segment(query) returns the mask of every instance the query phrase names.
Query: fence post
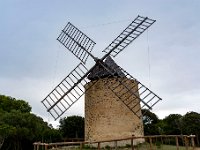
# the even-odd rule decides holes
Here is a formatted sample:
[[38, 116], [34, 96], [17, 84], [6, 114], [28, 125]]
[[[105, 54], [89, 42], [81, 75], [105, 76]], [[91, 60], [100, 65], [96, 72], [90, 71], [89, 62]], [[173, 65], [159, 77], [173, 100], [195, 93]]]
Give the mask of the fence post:
[[178, 136], [174, 137], [176, 138], [176, 149], [179, 150], [179, 145]]
[[80, 146], [80, 150], [82, 150], [83, 144], [81, 141]]
[[163, 145], [163, 137], [161, 135], [161, 145]]
[[100, 142], [98, 142], [98, 150], [100, 150]]
[[185, 142], [186, 150], [188, 150], [188, 143], [189, 145], [188, 141], [188, 138], [189, 137], [185, 136]]
[[195, 150], [195, 146], [194, 137], [196, 136], [192, 135], [189, 137], [191, 137], [191, 141], [193, 150]]
[[48, 150], [48, 144], [43, 145], [45, 146], [45, 150]]
[[152, 139], [153, 138], [149, 137], [150, 143], [150, 150], [152, 150]]
[[39, 150], [39, 144], [37, 144], [37, 150]]
[[117, 141], [115, 139], [114, 144], [114, 149], [117, 150]]
[[133, 137], [131, 139], [131, 146], [132, 150], [134, 150]]
[[36, 144], [34, 142], [33, 146], [34, 144], [34, 150], [36, 150]]

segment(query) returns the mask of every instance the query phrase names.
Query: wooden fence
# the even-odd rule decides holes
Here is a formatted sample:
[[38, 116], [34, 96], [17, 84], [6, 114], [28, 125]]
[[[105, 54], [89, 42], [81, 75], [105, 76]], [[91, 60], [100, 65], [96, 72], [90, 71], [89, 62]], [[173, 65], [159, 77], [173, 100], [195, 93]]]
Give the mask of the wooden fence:
[[[105, 150], [105, 144], [103, 143], [113, 143], [113, 146], [108, 148], [108, 146], [106, 149], [119, 149], [118, 143], [121, 141], [130, 141], [131, 144], [125, 146], [130, 147], [125, 149], [136, 150], [144, 149], [147, 150], [168, 149], [170, 150], [170, 148], [160, 148], [164, 145], [173, 145], [173, 149], [180, 150], [184, 149], [187, 150], [196, 150], [195, 143], [195, 136], [193, 135], [188, 136], [186, 135], [156, 135], [154, 136], [132, 137], [117, 139], [107, 140], [91, 142], [86, 141], [74, 142], [65, 142], [49, 143], [45, 143], [37, 142], [33, 143], [34, 147], [34, 150], [51, 150], [49, 149], [59, 150], [63, 148], [61, 147], [71, 147], [76, 146], [76, 150], [77, 149], [83, 150], [86, 144], [87, 145], [97, 145], [92, 148], [100, 150], [102, 148], [104, 148]], [[143, 140], [144, 142], [142, 143], [135, 143], [134, 141], [138, 140], [136, 139], [145, 139]], [[141, 147], [142, 144], [143, 146], [143, 148], [139, 148]], [[88, 146], [87, 147], [87, 149], [89, 149]], [[144, 144], [145, 143], [146, 143], [148, 144]]]

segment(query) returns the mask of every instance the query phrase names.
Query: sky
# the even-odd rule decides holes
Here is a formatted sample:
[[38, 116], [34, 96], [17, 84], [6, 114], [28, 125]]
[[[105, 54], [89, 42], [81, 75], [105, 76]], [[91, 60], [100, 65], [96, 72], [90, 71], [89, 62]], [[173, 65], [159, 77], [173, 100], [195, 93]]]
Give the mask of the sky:
[[[55, 126], [58, 124], [47, 112], [41, 102], [52, 89], [77, 66], [80, 61], [56, 40], [64, 26], [69, 22], [73, 24], [97, 43], [92, 52], [96, 56], [100, 58], [104, 55], [101, 51], [114, 40], [129, 23], [139, 15], [157, 20], [154, 24], [114, 59], [116, 63], [126, 70], [134, 77], [144, 84], [163, 99], [153, 108], [153, 112], [161, 119], [171, 114], [184, 114], [190, 111], [200, 112], [199, 108], [200, 104], [200, 29], [200, 1], [196, 0], [174, 0], [162, 1], [154, 0], [148, 1], [142, 0], [138, 1], [132, 0], [103, 0], [99, 1], [95, 0], [63, 0], [57, 1], [41, 0], [0, 0], [0, 94], [10, 96], [19, 99], [26, 100], [32, 107], [32, 112], [36, 114]], [[79, 115], [84, 116], [84, 96], [76, 103], [62, 116]], [[90, 67], [91, 63], [86, 64]]]

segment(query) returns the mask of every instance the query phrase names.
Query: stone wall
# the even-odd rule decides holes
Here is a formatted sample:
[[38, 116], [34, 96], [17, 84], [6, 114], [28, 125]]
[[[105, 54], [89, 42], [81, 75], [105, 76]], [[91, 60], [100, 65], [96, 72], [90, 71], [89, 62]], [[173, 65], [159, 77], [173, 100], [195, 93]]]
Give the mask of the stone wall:
[[[97, 141], [113, 139], [129, 137], [134, 135], [135, 136], [143, 136], [143, 125], [141, 119], [134, 115], [134, 113], [130, 111], [126, 105], [106, 86], [104, 85], [110, 83], [112, 84], [115, 80], [115, 78], [102, 78], [104, 79], [99, 79], [93, 86], [86, 91], [85, 96], [85, 141]], [[128, 99], [139, 104], [139, 99], [133, 96]], [[140, 110], [138, 114], [141, 114], [140, 105], [133, 109], [138, 110]], [[137, 88], [137, 85], [135, 86], [136, 83], [131, 80], [127, 81], [133, 82], [134, 86], [133, 87]], [[89, 84], [84, 87], [86, 88], [92, 84], [94, 83], [90, 82]], [[118, 88], [123, 88], [122, 86]]]

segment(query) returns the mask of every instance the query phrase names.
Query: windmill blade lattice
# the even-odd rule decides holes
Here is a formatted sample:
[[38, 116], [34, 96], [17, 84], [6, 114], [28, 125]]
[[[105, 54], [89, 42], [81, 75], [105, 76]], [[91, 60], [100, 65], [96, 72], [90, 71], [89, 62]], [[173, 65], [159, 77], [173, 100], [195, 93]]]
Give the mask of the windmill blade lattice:
[[118, 54], [124, 49], [132, 42], [138, 37], [147, 29], [153, 24], [156, 20], [149, 19], [148, 17], [137, 16], [133, 22], [115, 39], [108, 47], [103, 50], [103, 52], [105, 52], [114, 57]]
[[[90, 71], [81, 63], [72, 71], [72, 72], [57, 85], [52, 92], [50, 92], [47, 96], [42, 102], [43, 104], [46, 108], [48, 112], [52, 115], [55, 120], [58, 118], [72, 106], [76, 101], [80, 99], [80, 97], [84, 94], [87, 89], [84, 89], [84, 85], [88, 83], [90, 81], [86, 78]], [[89, 85], [92, 86], [92, 84]]]
[[62, 31], [57, 40], [62, 44], [70, 51], [80, 60], [85, 64], [87, 59], [93, 48], [96, 43], [87, 36], [77, 28], [69, 22]]
[[[71, 71], [71, 73], [65, 78], [55, 87], [53, 91], [48, 94], [45, 99], [42, 100], [43, 105], [45, 106], [47, 110], [52, 116], [55, 120], [56, 120], [71, 107], [74, 103], [80, 99], [85, 92], [97, 82], [97, 80], [90, 82], [93, 84], [88, 84], [90, 81], [89, 79], [88, 81], [88, 76], [96, 66], [101, 66], [103, 69], [108, 71], [110, 75], [111, 74], [114, 75], [115, 71], [114, 69], [109, 69], [105, 64], [105, 63], [100, 60], [89, 70], [87, 69], [84, 64], [81, 63]], [[87, 86], [87, 89], [83, 86], [87, 84], [90, 86]], [[100, 78], [100, 76], [97, 76], [97, 78]]]
[[[101, 75], [99, 76], [97, 75], [94, 81], [90, 85], [88, 89], [98, 81], [97, 79], [103, 77], [107, 76], [111, 76], [116, 78], [116, 82], [112, 83], [113, 84], [108, 83], [104, 84], [109, 87], [114, 94], [137, 116], [140, 117], [138, 113], [140, 110], [135, 111], [134, 108], [138, 105], [143, 104], [140, 106], [150, 109], [161, 99], [159, 97], [124, 70], [118, 66], [115, 68], [109, 67], [105, 62], [107, 58], [111, 55], [115, 57], [118, 54], [134, 40], [140, 35], [156, 21], [148, 18], [139, 16], [104, 50], [102, 51], [107, 53], [100, 59], [99, 59], [91, 54], [93, 48], [96, 43], [88, 37], [76, 27], [69, 22], [62, 31], [57, 40], [63, 45], [71, 52], [82, 62], [65, 78], [54, 89], [42, 102], [45, 107], [49, 113], [53, 116], [55, 120], [58, 118], [74, 104], [84, 94], [87, 89], [84, 88], [84, 85], [88, 84], [91, 80], [90, 76], [91, 72], [99, 71]], [[85, 65], [88, 56], [92, 57], [96, 63], [91, 69], [87, 69]], [[140, 100], [135, 102], [128, 100], [133, 95], [136, 99]], [[134, 85], [128, 81], [135, 82], [138, 88], [131, 86]], [[119, 87], [123, 87], [119, 90]]]
[[[124, 75], [124, 77], [117, 77], [116, 75], [115, 82], [109, 83], [111, 82], [106, 82], [105, 85], [106, 86], [124, 103], [138, 118], [141, 118], [142, 117], [140, 112], [142, 108], [151, 109], [152, 109], [152, 107], [162, 99], [149, 89], [143, 84], [130, 75], [128, 72], [121, 68], [121, 67], [118, 66], [114, 69], [117, 70], [121, 69], [120, 70]], [[140, 108], [137, 110], [135, 110], [135, 108]], [[139, 101], [136, 101], [136, 99], [139, 99]], [[137, 107], [140, 105], [142, 107]], [[134, 96], [134, 99], [131, 98]]]

